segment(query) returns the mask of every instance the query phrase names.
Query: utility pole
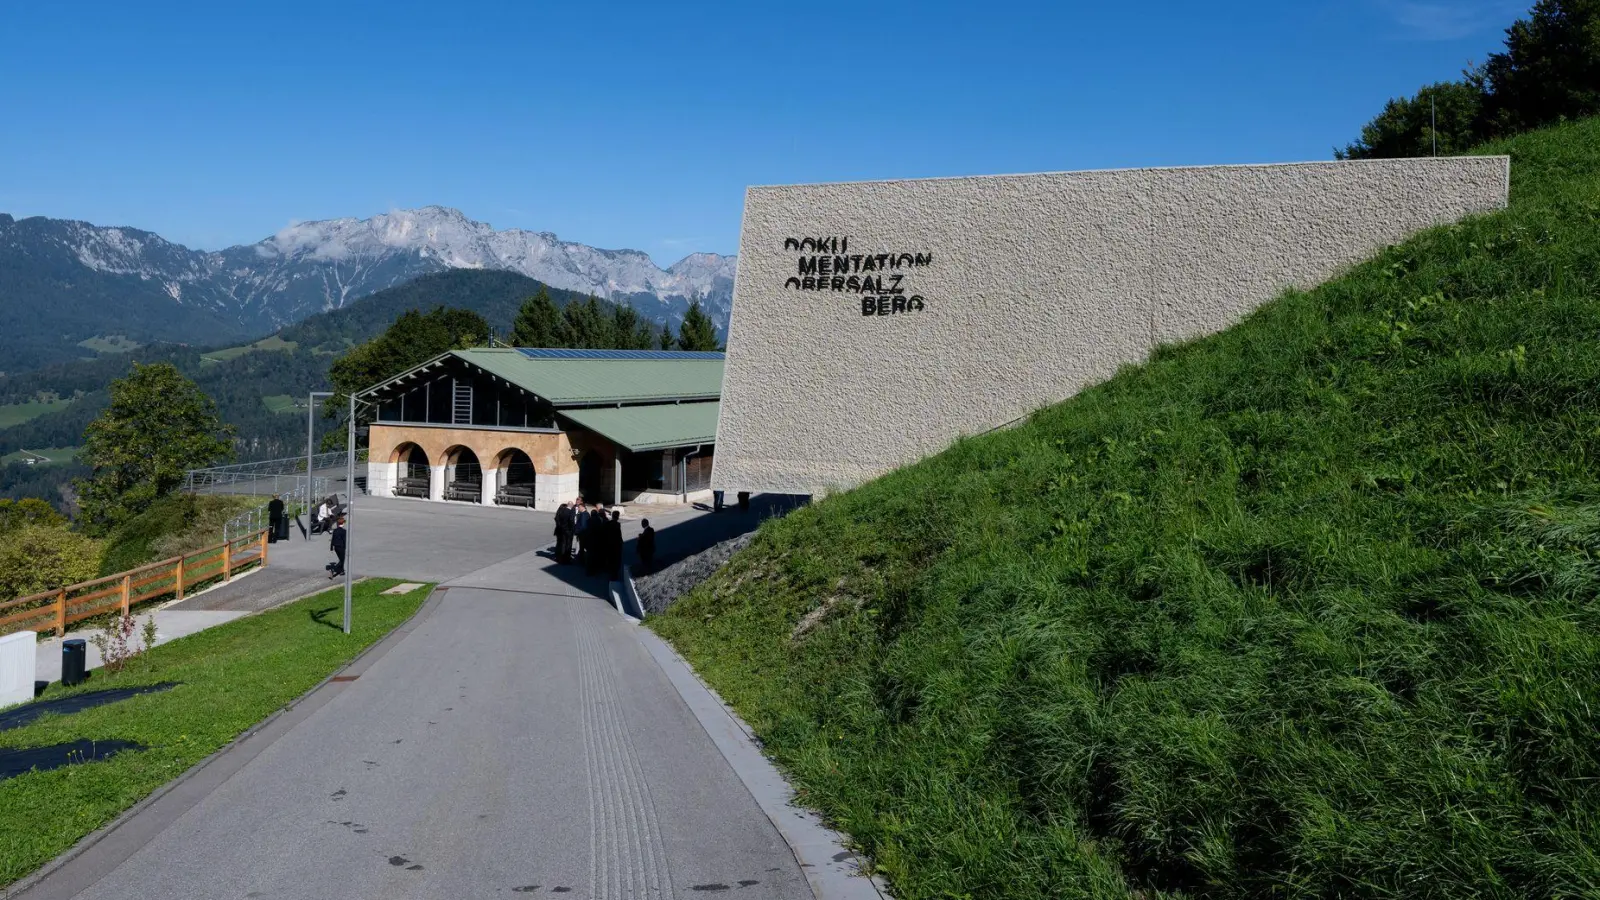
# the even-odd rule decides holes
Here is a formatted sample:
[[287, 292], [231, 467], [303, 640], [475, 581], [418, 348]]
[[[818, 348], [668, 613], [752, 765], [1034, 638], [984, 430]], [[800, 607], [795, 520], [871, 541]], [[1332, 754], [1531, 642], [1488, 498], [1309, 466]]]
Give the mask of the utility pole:
[[349, 413], [347, 427], [347, 488], [348, 500], [345, 511], [346, 544], [344, 566], [344, 607], [343, 630], [346, 635], [351, 634], [352, 616], [353, 569], [351, 563], [352, 554], [353, 514], [356, 489], [355, 480], [356, 398], [353, 392], [349, 397]]
[[[324, 398], [333, 396], [331, 392], [309, 392], [308, 397], [307, 456], [306, 489], [306, 514], [308, 518], [308, 523], [315, 510], [313, 457], [314, 453], [313, 444], [314, 416], [315, 402], [318, 397]], [[310, 540], [309, 526], [305, 534], [305, 539]]]

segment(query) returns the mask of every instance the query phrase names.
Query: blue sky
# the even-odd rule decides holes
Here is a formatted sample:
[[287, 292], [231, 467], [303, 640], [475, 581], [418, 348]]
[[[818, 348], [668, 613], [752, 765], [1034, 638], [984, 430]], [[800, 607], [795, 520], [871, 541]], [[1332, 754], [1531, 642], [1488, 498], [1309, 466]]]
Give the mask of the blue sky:
[[1530, 3], [1499, 0], [1314, 0], [1202, 3], [1155, 0], [1140, 2], [708, 3], [386, 2], [152, 3], [0, 0], [0, 211], [142, 227], [189, 246], [212, 248], [262, 239], [293, 221], [375, 213], [430, 204], [450, 205], [494, 226], [543, 230], [599, 247], [642, 249], [664, 264], [695, 250], [735, 252], [746, 185], [1142, 166], [1326, 159], [1391, 97], [1448, 77], [1501, 46], [1503, 31]]

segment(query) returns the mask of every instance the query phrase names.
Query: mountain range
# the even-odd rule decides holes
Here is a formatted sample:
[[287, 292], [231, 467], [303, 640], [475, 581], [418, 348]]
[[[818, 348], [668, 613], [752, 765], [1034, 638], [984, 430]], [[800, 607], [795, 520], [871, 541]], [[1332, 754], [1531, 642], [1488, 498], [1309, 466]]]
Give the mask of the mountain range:
[[41, 217], [19, 219], [0, 214], [0, 370], [17, 371], [86, 356], [105, 348], [96, 340], [119, 336], [136, 343], [163, 341], [211, 345], [265, 335], [311, 316], [429, 273], [455, 269], [503, 270], [520, 273], [549, 285], [631, 304], [645, 317], [677, 326], [692, 300], [698, 299], [724, 333], [731, 305], [735, 257], [696, 252], [662, 270], [643, 251], [602, 249], [560, 240], [554, 233], [496, 229], [447, 207], [431, 206], [371, 216], [296, 223], [257, 243], [212, 251], [194, 250], [139, 229]]

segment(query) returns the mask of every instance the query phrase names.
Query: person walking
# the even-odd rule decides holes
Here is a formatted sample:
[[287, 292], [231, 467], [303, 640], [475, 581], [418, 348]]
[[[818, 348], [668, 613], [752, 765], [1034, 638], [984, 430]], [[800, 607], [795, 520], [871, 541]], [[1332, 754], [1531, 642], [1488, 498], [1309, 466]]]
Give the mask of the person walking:
[[655, 553], [655, 530], [651, 527], [648, 519], [643, 519], [642, 524], [642, 530], [636, 541], [636, 552], [639, 559], [642, 572], [647, 573], [653, 570], [653, 564]]
[[613, 510], [607, 529], [607, 571], [611, 580], [621, 581], [624, 541], [620, 518], [621, 510]]
[[566, 503], [561, 503], [555, 516], [554, 534], [556, 538], [555, 557], [559, 564], [564, 564], [570, 562], [571, 547], [574, 515], [570, 506]]
[[587, 565], [588, 561], [589, 526], [590, 514], [581, 495], [576, 501], [574, 517], [573, 532], [578, 544], [577, 563], [581, 565]]
[[330, 580], [344, 575], [345, 569], [345, 560], [347, 541], [347, 533], [345, 527], [345, 520], [342, 516], [337, 518], [332, 532], [330, 548], [335, 555], [337, 560], [330, 575]]

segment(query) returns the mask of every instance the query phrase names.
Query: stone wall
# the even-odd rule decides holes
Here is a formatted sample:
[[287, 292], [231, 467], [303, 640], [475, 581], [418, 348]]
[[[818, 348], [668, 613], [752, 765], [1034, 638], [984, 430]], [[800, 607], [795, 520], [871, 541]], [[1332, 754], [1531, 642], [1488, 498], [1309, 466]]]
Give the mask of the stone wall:
[[577, 494], [578, 466], [572, 455], [574, 447], [567, 434], [556, 430], [535, 432], [506, 429], [433, 427], [412, 423], [373, 423], [369, 438], [368, 491], [377, 496], [392, 496], [403, 458], [402, 452], [414, 444], [427, 455], [430, 468], [430, 499], [442, 500], [448, 467], [454, 463], [454, 450], [464, 447], [473, 451], [482, 467], [484, 488], [480, 502], [491, 506], [498, 488], [503, 457], [512, 448], [527, 453], [535, 469], [535, 508], [551, 510]]
[[1287, 288], [1308, 288], [1420, 230], [1505, 206], [1510, 164], [1505, 156], [1113, 171], [751, 188], [746, 197], [713, 478], [718, 489], [814, 493], [852, 485], [947, 447], [957, 436], [995, 429], [1105, 379], [1123, 365], [1144, 360], [1156, 345], [1193, 339], [1227, 327]]

